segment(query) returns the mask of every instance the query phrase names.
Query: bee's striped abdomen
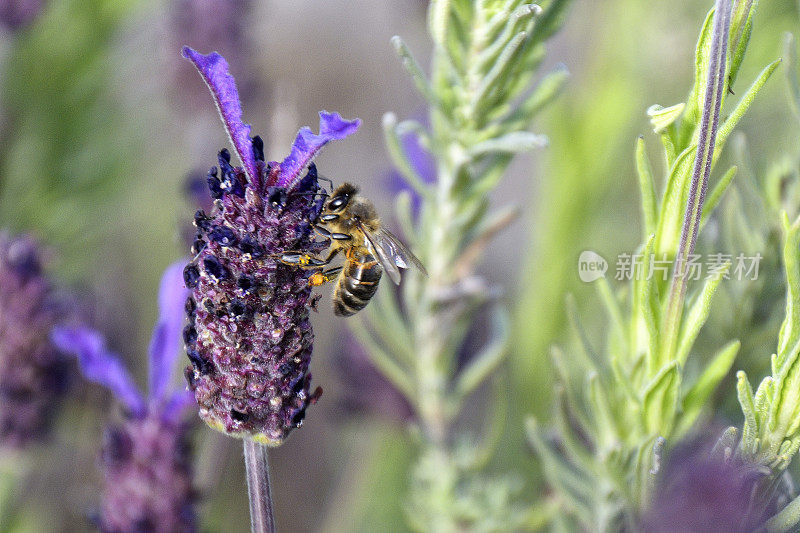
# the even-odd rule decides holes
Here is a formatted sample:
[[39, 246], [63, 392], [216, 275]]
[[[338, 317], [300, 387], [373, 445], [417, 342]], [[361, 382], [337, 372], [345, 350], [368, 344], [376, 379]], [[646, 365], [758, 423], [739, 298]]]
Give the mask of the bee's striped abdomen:
[[346, 262], [343, 269], [338, 278], [333, 293], [333, 305], [335, 314], [341, 316], [350, 316], [364, 308], [377, 291], [378, 283], [382, 274], [382, 268], [374, 256], [369, 254], [361, 257], [357, 260], [351, 260]]

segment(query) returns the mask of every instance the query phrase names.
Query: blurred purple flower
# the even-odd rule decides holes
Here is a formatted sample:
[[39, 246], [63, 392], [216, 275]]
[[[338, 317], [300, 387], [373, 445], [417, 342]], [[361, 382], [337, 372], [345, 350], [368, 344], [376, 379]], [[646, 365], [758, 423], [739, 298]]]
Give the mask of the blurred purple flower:
[[66, 314], [56, 300], [50, 283], [43, 273], [43, 253], [31, 237], [14, 237], [0, 231], [0, 446], [15, 448], [31, 443], [45, 434], [61, 397], [67, 388], [67, 367], [65, 359], [59, 354], [49, 339], [50, 330]]
[[225, 60], [218, 54], [202, 55], [184, 46], [183, 55], [194, 63], [210, 90], [242, 167], [233, 167], [228, 150], [219, 152], [219, 171], [213, 167], [208, 178], [209, 189], [216, 200], [215, 211], [209, 214], [199, 210], [194, 219], [198, 232], [191, 251], [195, 256], [184, 272], [184, 280], [193, 293], [186, 306], [192, 309], [191, 322], [183, 334], [191, 366], [186, 369], [186, 377], [200, 407], [200, 415], [209, 426], [237, 437], [248, 436], [266, 445], [278, 445], [303, 421], [307, 407], [318, 399], [321, 389], [311, 392], [309, 367], [314, 335], [308, 318], [311, 290], [307, 279], [310, 271], [278, 263], [276, 255], [288, 250], [316, 254], [325, 245], [314, 241], [311, 224], [321, 209], [316, 169], [311, 159], [328, 142], [350, 136], [359, 126], [360, 120], [347, 121], [335, 113], [320, 112], [320, 134], [303, 127], [298, 134], [289, 156], [281, 163], [265, 163], [261, 138], [250, 138], [250, 126], [242, 122], [242, 113], [236, 85]]
[[75, 354], [85, 378], [108, 387], [125, 409], [125, 421], [107, 429], [102, 453], [105, 483], [98, 525], [104, 531], [195, 531], [194, 505], [196, 494], [192, 486], [190, 450], [188, 444], [188, 426], [180, 417], [193, 402], [191, 392], [169, 387], [176, 362], [180, 356], [180, 339], [185, 316], [184, 307], [188, 292], [183, 286], [182, 276], [185, 260], [169, 266], [162, 277], [159, 294], [160, 318], [154, 329], [149, 352], [149, 386], [147, 395], [142, 394], [117, 355], [107, 349], [103, 336], [95, 330], [84, 327], [55, 327], [52, 334], [53, 341], [63, 351]]
[[[432, 155], [423, 147], [417, 135], [412, 132], [405, 135], [401, 140], [401, 147], [406, 155], [412, 167], [425, 184], [431, 184], [435, 182], [437, 173], [436, 170], [436, 162]], [[398, 170], [394, 169], [386, 177], [387, 186], [390, 191], [395, 194], [406, 191], [411, 195], [412, 205], [412, 211], [415, 216], [418, 215], [421, 203], [421, 198], [417, 192], [408, 182]]]
[[0, 25], [4, 26], [12, 30], [17, 30], [32, 23], [40, 13], [44, 6], [43, 0], [2, 0], [0, 3]]
[[711, 444], [702, 440], [695, 440], [678, 446], [667, 459], [655, 488], [651, 508], [646, 512], [642, 522], [642, 530], [655, 533], [724, 531], [733, 533], [754, 531], [762, 521], [761, 510], [753, 511], [752, 490], [764, 476], [755, 468], [733, 459], [728, 462], [713, 454]]

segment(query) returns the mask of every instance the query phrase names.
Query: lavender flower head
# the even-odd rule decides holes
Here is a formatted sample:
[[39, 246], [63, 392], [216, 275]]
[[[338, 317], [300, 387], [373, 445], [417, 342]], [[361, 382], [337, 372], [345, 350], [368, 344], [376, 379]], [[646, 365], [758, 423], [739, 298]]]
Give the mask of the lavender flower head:
[[101, 530], [109, 532], [148, 531], [192, 532], [196, 530], [195, 500], [197, 495], [192, 483], [191, 454], [188, 437], [189, 425], [181, 418], [194, 399], [187, 390], [172, 390], [170, 384], [173, 369], [180, 355], [180, 335], [185, 320], [184, 305], [188, 292], [183, 286], [182, 275], [185, 261], [169, 266], [162, 279], [159, 296], [160, 319], [155, 328], [150, 346], [149, 393], [143, 396], [117, 355], [109, 351], [101, 334], [89, 328], [55, 328], [52, 335], [54, 342], [63, 350], [77, 355], [81, 370], [87, 379], [102, 384], [112, 391], [125, 411], [125, 420], [120, 424], [109, 427], [105, 432], [102, 455], [104, 474], [104, 491], [97, 521]]
[[46, 432], [59, 398], [65, 392], [67, 375], [65, 362], [50, 341], [49, 332], [63, 314], [53, 296], [53, 289], [42, 271], [42, 252], [31, 237], [14, 237], [0, 231], [0, 446], [14, 448], [23, 446], [42, 436]]
[[193, 291], [187, 303], [191, 323], [183, 333], [191, 366], [186, 369], [186, 378], [199, 406], [201, 416], [209, 426], [233, 436], [246, 437], [273, 447], [283, 442], [293, 428], [301, 426], [307, 407], [318, 399], [322, 389], [311, 391], [309, 367], [314, 337], [309, 319], [311, 291], [308, 281], [309, 271], [279, 263], [275, 255], [288, 250], [317, 254], [324, 244], [315, 242], [311, 227], [322, 205], [313, 158], [327, 142], [345, 138], [357, 130], [360, 120], [347, 121], [335, 113], [320, 112], [320, 134], [302, 127], [287, 158], [282, 162], [265, 163], [261, 138], [250, 138], [250, 126], [242, 123], [239, 96], [226, 61], [218, 54], [202, 55], [185, 46], [183, 53], [197, 68], [211, 92], [242, 167], [233, 167], [228, 150], [219, 152], [219, 169], [212, 167], [207, 181], [216, 204], [211, 214], [199, 211], [194, 219], [198, 232], [192, 251], [195, 256], [184, 272], [186, 285]]

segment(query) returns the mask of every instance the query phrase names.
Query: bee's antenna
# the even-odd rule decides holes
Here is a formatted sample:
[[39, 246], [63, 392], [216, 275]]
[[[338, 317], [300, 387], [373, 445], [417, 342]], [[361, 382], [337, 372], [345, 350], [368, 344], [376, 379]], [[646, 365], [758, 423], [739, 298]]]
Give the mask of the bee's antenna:
[[334, 187], [333, 185], [333, 181], [327, 177], [319, 176], [316, 178], [319, 180], [327, 181], [330, 185], [332, 191]]
[[329, 194], [324, 192], [318, 192], [314, 193], [306, 192], [307, 193], [299, 192], [293, 192], [288, 194], [288, 196], [322, 196], [326, 197], [330, 195]]

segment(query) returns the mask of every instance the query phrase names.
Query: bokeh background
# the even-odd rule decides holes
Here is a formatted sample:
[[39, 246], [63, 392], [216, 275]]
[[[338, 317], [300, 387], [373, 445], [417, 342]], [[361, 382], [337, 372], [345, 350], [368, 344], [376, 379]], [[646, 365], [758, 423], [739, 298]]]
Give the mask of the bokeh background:
[[[331, 0], [0, 0], [0, 226], [32, 234], [54, 250], [50, 270], [60, 282], [83, 295], [87, 311], [144, 384], [147, 346], [156, 315], [156, 290], [163, 267], [187, 253], [186, 235], [197, 200], [188, 185], [197, 171], [202, 176], [228, 141], [204, 84], [179, 52], [184, 43], [203, 52], [218, 51], [227, 58], [241, 89], [246, 120], [265, 138], [268, 158], [282, 160], [300, 125], [316, 125], [318, 111], [325, 109], [364, 121], [359, 134], [326, 150], [316, 161], [322, 174], [336, 181], [356, 181], [391, 222], [392, 170], [382, 139], [381, 116], [390, 110], [400, 117], [423, 118], [426, 111], [388, 41], [392, 35], [401, 34], [423, 66], [429, 53], [424, 0]], [[481, 272], [504, 288], [517, 320], [507, 375], [507, 428], [492, 470], [517, 472], [524, 487], [520, 498], [532, 502], [544, 494], [536, 463], [523, 438], [523, 417], [530, 412], [546, 418], [549, 408], [549, 346], [565, 339], [565, 296], [572, 292], [590, 333], [600, 340], [604, 322], [593, 287], [578, 281], [576, 260], [581, 250], [592, 249], [613, 262], [618, 253], [634, 251], [641, 231], [632, 152], [636, 136], [646, 134], [655, 164], [658, 151], [644, 111], [652, 104], [670, 105], [682, 100], [691, 82], [694, 42], [710, 1], [575, 0], [563, 29], [549, 45], [547, 65], [565, 64], [573, 75], [561, 96], [535, 127], [550, 138], [549, 148], [515, 162], [495, 196], [496, 204], [517, 203], [524, 215], [491, 246]], [[400, 397], [370, 369], [342, 319], [332, 316], [325, 298], [314, 320], [316, 339], [312, 373], [325, 392], [300, 429], [270, 455], [278, 525], [282, 531], [403, 531], [403, 505], [416, 445], [406, 432], [409, 410]], [[23, 466], [30, 475], [19, 488], [24, 504], [17, 531], [81, 531], [91, 529], [87, 518], [97, 501], [100, 481], [97, 466], [102, 427], [119, 416], [101, 389], [78, 381], [48, 442], [28, 452]], [[240, 444], [199, 425], [194, 433], [203, 531], [247, 531], [249, 523]], [[797, 150], [799, 127], [787, 111], [785, 82], [779, 69], [741, 124], [756, 176]], [[738, 91], [768, 62], [782, 54], [783, 31], [798, 32], [798, 4], [792, 0], [761, 0], [748, 56], [740, 74]], [[737, 364], [758, 380], [768, 362], [779, 323], [766, 317], [764, 341], [746, 344]], [[730, 377], [717, 398], [720, 422], [739, 423]], [[704, 332], [709, 347], [731, 327], [721, 313]], [[480, 394], [471, 407], [477, 425], [484, 414]], [[767, 247], [761, 255], [776, 258], [776, 250]]]

